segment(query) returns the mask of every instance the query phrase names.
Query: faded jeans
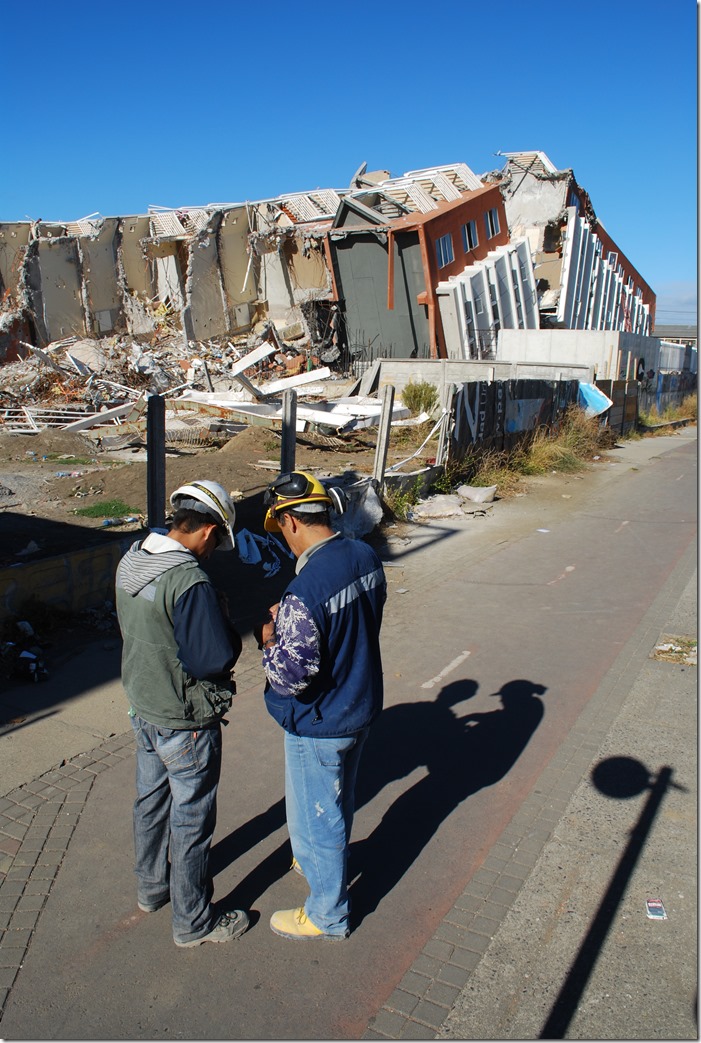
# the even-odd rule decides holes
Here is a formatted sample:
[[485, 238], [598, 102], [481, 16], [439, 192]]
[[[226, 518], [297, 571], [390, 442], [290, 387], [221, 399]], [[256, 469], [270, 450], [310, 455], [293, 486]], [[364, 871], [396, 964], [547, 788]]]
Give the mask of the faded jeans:
[[356, 734], [339, 738], [315, 738], [298, 736], [285, 732], [286, 798], [287, 821], [293, 854], [304, 874], [311, 892], [305, 904], [305, 912], [313, 924], [325, 933], [346, 937], [349, 933], [350, 901], [347, 888], [347, 868], [348, 850], [355, 806], [355, 787], [360, 757], [369, 729]]
[[216, 820], [216, 795], [220, 776], [222, 743], [220, 724], [200, 730], [173, 730], [153, 725], [134, 715], [131, 719], [136, 738], [136, 796], [133, 818], [138, 901], [145, 905], [159, 905], [170, 896], [174, 939], [179, 942], [192, 941], [209, 933], [217, 919], [211, 905], [213, 886], [209, 871], [209, 853]]

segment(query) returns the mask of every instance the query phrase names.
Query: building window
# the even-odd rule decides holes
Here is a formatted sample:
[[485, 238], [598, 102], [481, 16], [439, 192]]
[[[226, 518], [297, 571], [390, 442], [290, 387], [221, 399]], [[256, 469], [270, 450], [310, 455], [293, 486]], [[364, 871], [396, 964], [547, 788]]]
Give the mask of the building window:
[[436, 240], [436, 248], [438, 267], [442, 268], [452, 262], [454, 258], [452, 240], [452, 234], [447, 234]]
[[497, 235], [500, 230], [497, 208], [492, 208], [485, 213], [485, 219], [487, 238], [490, 239]]
[[478, 246], [478, 236], [476, 223], [473, 219], [462, 226], [462, 234], [465, 254], [474, 249]]

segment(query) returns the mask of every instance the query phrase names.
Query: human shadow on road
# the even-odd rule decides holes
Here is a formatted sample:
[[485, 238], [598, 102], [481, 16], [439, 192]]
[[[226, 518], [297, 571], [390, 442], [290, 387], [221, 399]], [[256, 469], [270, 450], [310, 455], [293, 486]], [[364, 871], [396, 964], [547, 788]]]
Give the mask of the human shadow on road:
[[430, 841], [443, 821], [470, 795], [503, 779], [518, 759], [545, 715], [541, 699], [547, 688], [524, 678], [506, 682], [494, 695], [501, 699], [501, 708], [459, 716], [452, 708], [476, 694], [477, 683], [469, 680], [452, 683], [442, 688], [434, 702], [406, 703], [385, 709], [372, 729], [361, 767], [357, 805], [365, 803], [392, 781], [410, 774], [415, 769], [424, 765], [428, 773], [400, 795], [388, 809], [377, 827], [367, 839], [352, 845], [348, 879], [361, 874], [351, 887], [354, 925], [360, 923], [396, 885]]
[[[458, 716], [452, 707], [473, 697], [479, 685], [471, 679], [445, 685], [434, 701], [402, 704], [385, 708], [371, 729], [361, 763], [356, 794], [356, 810], [373, 800], [387, 785], [410, 775], [415, 769], [426, 767], [428, 774], [399, 796], [386, 812], [379, 826], [365, 841], [351, 845], [349, 880], [362, 873], [352, 888], [354, 923], [372, 911], [407, 871], [444, 820], [470, 794], [503, 778], [518, 758], [542, 719], [544, 708], [537, 696], [547, 691], [544, 686], [525, 680], [508, 681], [495, 695], [502, 699], [501, 709]], [[211, 871], [215, 876], [246, 851], [285, 824], [284, 797], [218, 842], [211, 850]], [[291, 850], [288, 838], [239, 881], [223, 902], [250, 909], [261, 895], [290, 870]]]

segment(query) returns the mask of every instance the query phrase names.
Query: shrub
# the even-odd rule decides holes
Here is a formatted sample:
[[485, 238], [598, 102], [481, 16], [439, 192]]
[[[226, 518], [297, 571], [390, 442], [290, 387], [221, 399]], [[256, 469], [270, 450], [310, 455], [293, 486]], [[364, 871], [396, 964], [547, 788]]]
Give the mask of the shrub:
[[402, 520], [407, 520], [411, 508], [419, 501], [422, 485], [421, 477], [417, 477], [413, 484], [402, 489], [398, 487], [385, 487], [384, 500], [385, 505], [395, 518]]
[[400, 395], [404, 404], [414, 416], [424, 412], [430, 415], [438, 404], [438, 390], [435, 385], [425, 381], [415, 382], [409, 381]]

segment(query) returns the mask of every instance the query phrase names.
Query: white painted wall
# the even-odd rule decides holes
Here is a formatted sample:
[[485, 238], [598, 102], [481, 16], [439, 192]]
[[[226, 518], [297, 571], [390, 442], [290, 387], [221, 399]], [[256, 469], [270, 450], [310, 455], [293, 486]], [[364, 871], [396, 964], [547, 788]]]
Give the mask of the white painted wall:
[[[479, 343], [476, 334], [493, 332], [499, 328], [526, 328], [537, 329], [539, 325], [534, 273], [529, 242], [524, 237], [490, 252], [486, 258], [465, 268], [463, 272], [438, 284], [437, 289], [438, 300], [448, 357], [452, 359], [479, 359]], [[494, 318], [489, 285], [495, 288], [498, 313], [498, 325]]]

